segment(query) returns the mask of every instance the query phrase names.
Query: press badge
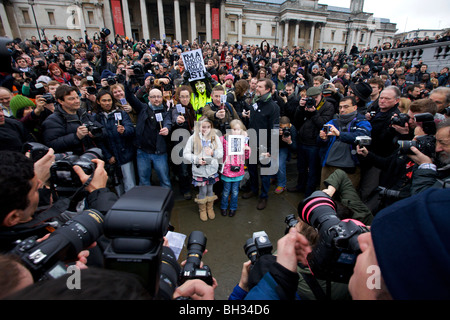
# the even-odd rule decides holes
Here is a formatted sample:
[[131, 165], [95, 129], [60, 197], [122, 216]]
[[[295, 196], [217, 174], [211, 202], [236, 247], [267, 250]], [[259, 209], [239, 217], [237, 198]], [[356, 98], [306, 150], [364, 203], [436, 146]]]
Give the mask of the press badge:
[[252, 105], [255, 111], [259, 108], [258, 107], [257, 103], [255, 103]]

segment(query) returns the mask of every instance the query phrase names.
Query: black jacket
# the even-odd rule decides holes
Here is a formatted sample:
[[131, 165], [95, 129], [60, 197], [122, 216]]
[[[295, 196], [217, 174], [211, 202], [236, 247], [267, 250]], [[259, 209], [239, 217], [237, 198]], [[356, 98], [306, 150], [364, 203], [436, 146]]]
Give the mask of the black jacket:
[[5, 117], [5, 124], [0, 126], [0, 150], [6, 150], [22, 152], [22, 147], [25, 142], [34, 140], [21, 122], [17, 120], [8, 118]]
[[94, 116], [88, 114], [84, 109], [80, 108], [75, 115], [71, 115], [64, 111], [61, 106], [57, 105], [53, 114], [48, 117], [43, 123], [43, 140], [45, 145], [54, 149], [55, 153], [70, 152], [70, 151], [79, 156], [89, 149], [94, 147], [98, 147], [94, 139], [87, 136], [80, 140], [76, 134], [78, 126], [91, 122], [98, 127], [102, 128], [101, 124], [94, 120]]
[[[256, 131], [257, 141], [257, 145], [259, 149], [260, 143], [260, 134], [259, 130], [267, 130], [276, 129], [278, 130], [279, 126], [280, 110], [278, 106], [274, 100], [270, 97], [264, 101], [260, 101], [253, 103], [250, 107], [250, 114], [249, 129], [253, 129]], [[270, 130], [267, 133], [267, 142], [263, 141], [269, 152], [271, 151], [270, 146], [271, 142], [270, 135]]]
[[317, 137], [319, 136], [320, 131], [323, 127], [328, 121], [332, 120], [335, 113], [333, 104], [327, 101], [323, 98], [321, 102], [318, 107], [318, 109], [313, 112], [305, 111], [305, 107], [299, 107], [295, 114], [295, 118], [294, 125], [298, 125], [298, 133], [297, 142], [305, 145], [314, 146], [318, 145]]
[[156, 113], [161, 113], [163, 118], [161, 125], [156, 121], [156, 115], [150, 106], [140, 101], [131, 91], [128, 85], [125, 85], [125, 89], [126, 99], [137, 113], [138, 114], [136, 126], [136, 135], [135, 144], [136, 148], [141, 149], [147, 153], [156, 154], [163, 154], [167, 152], [167, 145], [165, 137], [159, 134], [161, 126], [168, 128], [170, 133], [172, 126], [172, 117], [171, 112], [165, 109]]
[[394, 106], [386, 112], [377, 112], [375, 116], [370, 120], [372, 127], [371, 138], [372, 136], [372, 142], [369, 150], [380, 156], [385, 157], [389, 156], [396, 150], [398, 146], [395, 140], [398, 135], [397, 131], [390, 127], [391, 118], [395, 114], [401, 114], [397, 106]]

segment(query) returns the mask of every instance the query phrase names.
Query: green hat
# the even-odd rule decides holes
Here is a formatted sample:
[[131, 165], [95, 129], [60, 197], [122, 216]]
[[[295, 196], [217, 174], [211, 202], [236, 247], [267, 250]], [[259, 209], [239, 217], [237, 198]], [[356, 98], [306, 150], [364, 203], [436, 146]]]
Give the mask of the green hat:
[[311, 87], [307, 89], [306, 95], [309, 97], [316, 96], [322, 93], [322, 89], [319, 87]]
[[14, 117], [16, 117], [17, 111], [26, 107], [32, 106], [30, 107], [35, 107], [35, 105], [32, 100], [22, 95], [18, 94], [11, 99], [10, 104], [10, 108], [12, 112]]

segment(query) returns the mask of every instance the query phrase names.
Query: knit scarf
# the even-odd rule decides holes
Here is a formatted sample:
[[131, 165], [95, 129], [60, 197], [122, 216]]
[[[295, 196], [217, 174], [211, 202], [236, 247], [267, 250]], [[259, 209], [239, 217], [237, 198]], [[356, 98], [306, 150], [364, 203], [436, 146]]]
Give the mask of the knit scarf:
[[271, 93], [269, 92], [263, 95], [255, 95], [255, 97], [253, 99], [253, 103], [261, 102], [265, 102], [271, 98]]
[[348, 114], [342, 115], [337, 115], [337, 121], [339, 125], [339, 127], [344, 128], [357, 116], [357, 111], [355, 111]]

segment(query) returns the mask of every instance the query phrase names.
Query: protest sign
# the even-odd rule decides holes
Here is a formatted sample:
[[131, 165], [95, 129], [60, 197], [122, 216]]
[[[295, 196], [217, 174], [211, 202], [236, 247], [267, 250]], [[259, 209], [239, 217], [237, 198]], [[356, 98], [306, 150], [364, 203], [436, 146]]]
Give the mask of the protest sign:
[[187, 52], [183, 52], [181, 55], [185, 68], [185, 69], [189, 71], [190, 75], [189, 81], [191, 82], [197, 80], [205, 78], [205, 74], [206, 70], [201, 49], [193, 50]]

